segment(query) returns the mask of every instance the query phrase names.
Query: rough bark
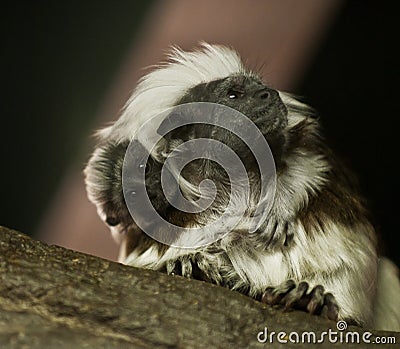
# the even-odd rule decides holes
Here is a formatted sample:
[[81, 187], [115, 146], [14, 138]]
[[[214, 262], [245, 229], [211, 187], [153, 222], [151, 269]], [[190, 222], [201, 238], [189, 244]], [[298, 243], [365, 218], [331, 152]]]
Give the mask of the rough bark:
[[[292, 332], [337, 330], [334, 322], [300, 312], [282, 312], [278, 309], [271, 308], [236, 292], [200, 281], [185, 279], [147, 270], [141, 270], [55, 246], [49, 246], [20, 233], [0, 227], [0, 348], [186, 348], [252, 348], [263, 347], [330, 348], [334, 345], [327, 340], [320, 344], [280, 344], [275, 337], [273, 343], [258, 343], [257, 334], [267, 326], [269, 331], [278, 331]], [[394, 336], [397, 344], [400, 340], [399, 333], [393, 333], [372, 331], [376, 335]], [[395, 348], [399, 344], [382, 345], [362, 344], [363, 347]], [[346, 331], [356, 331], [362, 334], [365, 330], [350, 326]], [[335, 345], [350, 348], [361, 346], [338, 343]]]

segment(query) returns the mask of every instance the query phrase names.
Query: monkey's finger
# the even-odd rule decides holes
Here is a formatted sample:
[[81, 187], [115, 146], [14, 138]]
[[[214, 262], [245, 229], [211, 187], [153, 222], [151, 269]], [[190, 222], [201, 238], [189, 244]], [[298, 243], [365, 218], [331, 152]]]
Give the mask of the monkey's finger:
[[272, 249], [275, 247], [281, 247], [284, 243], [286, 239], [287, 225], [286, 223], [278, 222], [275, 226], [275, 231], [271, 239], [268, 244], [268, 249]]
[[339, 309], [339, 307], [334, 296], [330, 293], [326, 293], [324, 299], [324, 304], [320, 315], [331, 320], [337, 321], [338, 317]]
[[309, 287], [307, 282], [301, 282], [297, 287], [293, 289], [284, 296], [281, 302], [282, 303], [284, 304], [284, 311], [286, 311], [291, 308], [292, 308], [295, 303], [302, 299], [302, 298], [306, 293]]
[[180, 261], [178, 260], [168, 260], [166, 264], [167, 274], [172, 275], [182, 275], [182, 266]]
[[316, 285], [312, 290], [310, 294], [310, 300], [307, 305], [306, 310], [311, 314], [315, 314], [320, 311], [320, 310], [323, 306], [324, 302], [324, 287], [320, 285]]
[[292, 241], [294, 237], [294, 233], [295, 231], [293, 222], [287, 222], [285, 236], [284, 246], [289, 246]]
[[264, 292], [261, 299], [261, 302], [271, 305], [279, 304], [284, 296], [289, 292], [297, 286], [293, 280], [288, 280], [275, 287], [268, 287]]
[[187, 278], [191, 278], [192, 274], [192, 270], [193, 270], [191, 261], [189, 256], [184, 256], [180, 258], [181, 268], [181, 274], [182, 276]]
[[266, 245], [265, 245], [267, 249], [269, 249], [276, 233], [276, 231], [278, 228], [278, 223], [275, 218], [273, 218], [271, 217], [266, 223], [264, 231], [267, 232], [269, 232], [270, 236], [266, 236], [267, 240]]

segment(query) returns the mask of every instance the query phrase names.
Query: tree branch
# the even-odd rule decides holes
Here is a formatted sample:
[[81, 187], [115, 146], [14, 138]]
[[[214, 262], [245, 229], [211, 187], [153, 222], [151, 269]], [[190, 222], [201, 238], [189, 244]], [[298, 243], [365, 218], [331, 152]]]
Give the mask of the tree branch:
[[[275, 336], [272, 343], [259, 343], [256, 335], [266, 327], [271, 331], [297, 332], [314, 331], [318, 333], [332, 329], [336, 331], [336, 323], [300, 312], [283, 313], [278, 309], [270, 308], [250, 298], [230, 290], [200, 281], [175, 277], [152, 271], [134, 268], [55, 246], [49, 246], [15, 231], [0, 227], [0, 348], [147, 348], [151, 347], [166, 348], [214, 348], [283, 347], [309, 348], [310, 344], [280, 344]], [[324, 343], [314, 345], [319, 348], [331, 348], [332, 344], [326, 339]], [[346, 331], [356, 331], [361, 334], [366, 330], [350, 326]], [[380, 348], [395, 348], [392, 344], [376, 346]], [[399, 333], [390, 333], [396, 340], [399, 344]], [[390, 335], [382, 332], [371, 331], [376, 335]], [[359, 347], [345, 343], [346, 348]]]

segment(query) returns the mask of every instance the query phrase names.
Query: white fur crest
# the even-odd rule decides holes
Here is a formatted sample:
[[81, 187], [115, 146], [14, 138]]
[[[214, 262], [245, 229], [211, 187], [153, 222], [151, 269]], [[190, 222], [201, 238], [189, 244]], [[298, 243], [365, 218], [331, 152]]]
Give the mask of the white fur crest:
[[143, 77], [125, 106], [122, 114], [115, 124], [100, 131], [99, 136], [104, 139], [112, 139], [118, 141], [132, 139], [139, 127], [154, 116], [173, 106], [176, 101], [180, 97], [190, 88], [198, 84], [211, 81], [231, 75], [244, 72], [244, 68], [238, 53], [234, 50], [224, 46], [212, 45], [203, 42], [200, 50], [190, 52], [186, 52], [176, 47], [168, 54], [169, 62], [162, 64], [155, 70]]

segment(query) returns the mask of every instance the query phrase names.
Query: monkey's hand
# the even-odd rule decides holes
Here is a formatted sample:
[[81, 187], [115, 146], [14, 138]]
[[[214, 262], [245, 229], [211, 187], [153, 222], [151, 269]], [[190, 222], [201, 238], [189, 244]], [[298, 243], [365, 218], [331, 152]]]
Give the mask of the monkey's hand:
[[271, 305], [282, 305], [285, 312], [290, 309], [302, 310], [312, 314], [320, 315], [326, 318], [337, 321], [338, 317], [339, 308], [335, 298], [331, 293], [325, 293], [323, 286], [319, 285], [316, 286], [308, 293], [309, 286], [307, 282], [301, 282], [297, 284], [292, 280], [288, 280], [275, 287], [268, 287], [264, 292], [261, 299], [262, 302]]
[[185, 255], [183, 256], [176, 258], [178, 259], [168, 260], [166, 264], [166, 268], [167, 274], [172, 275], [177, 275], [182, 276], [188, 278], [192, 278], [193, 274], [193, 256], [189, 255]]
[[293, 239], [296, 230], [295, 223], [295, 218], [292, 216], [280, 214], [272, 209], [267, 218], [260, 226], [257, 230], [254, 235], [258, 242], [258, 246], [271, 250], [279, 249], [285, 246], [289, 246]]
[[283, 246], [288, 246], [293, 239], [295, 227], [294, 229], [293, 219], [284, 219], [277, 216], [272, 215], [263, 225], [264, 231], [263, 233], [267, 239], [266, 243], [266, 247], [269, 249], [281, 248]]
[[181, 256], [175, 259], [168, 260], [166, 264], [166, 270], [167, 274], [172, 275], [176, 275], [218, 284], [222, 283], [222, 278], [219, 271], [210, 261], [203, 257], [201, 253], [190, 254]]

